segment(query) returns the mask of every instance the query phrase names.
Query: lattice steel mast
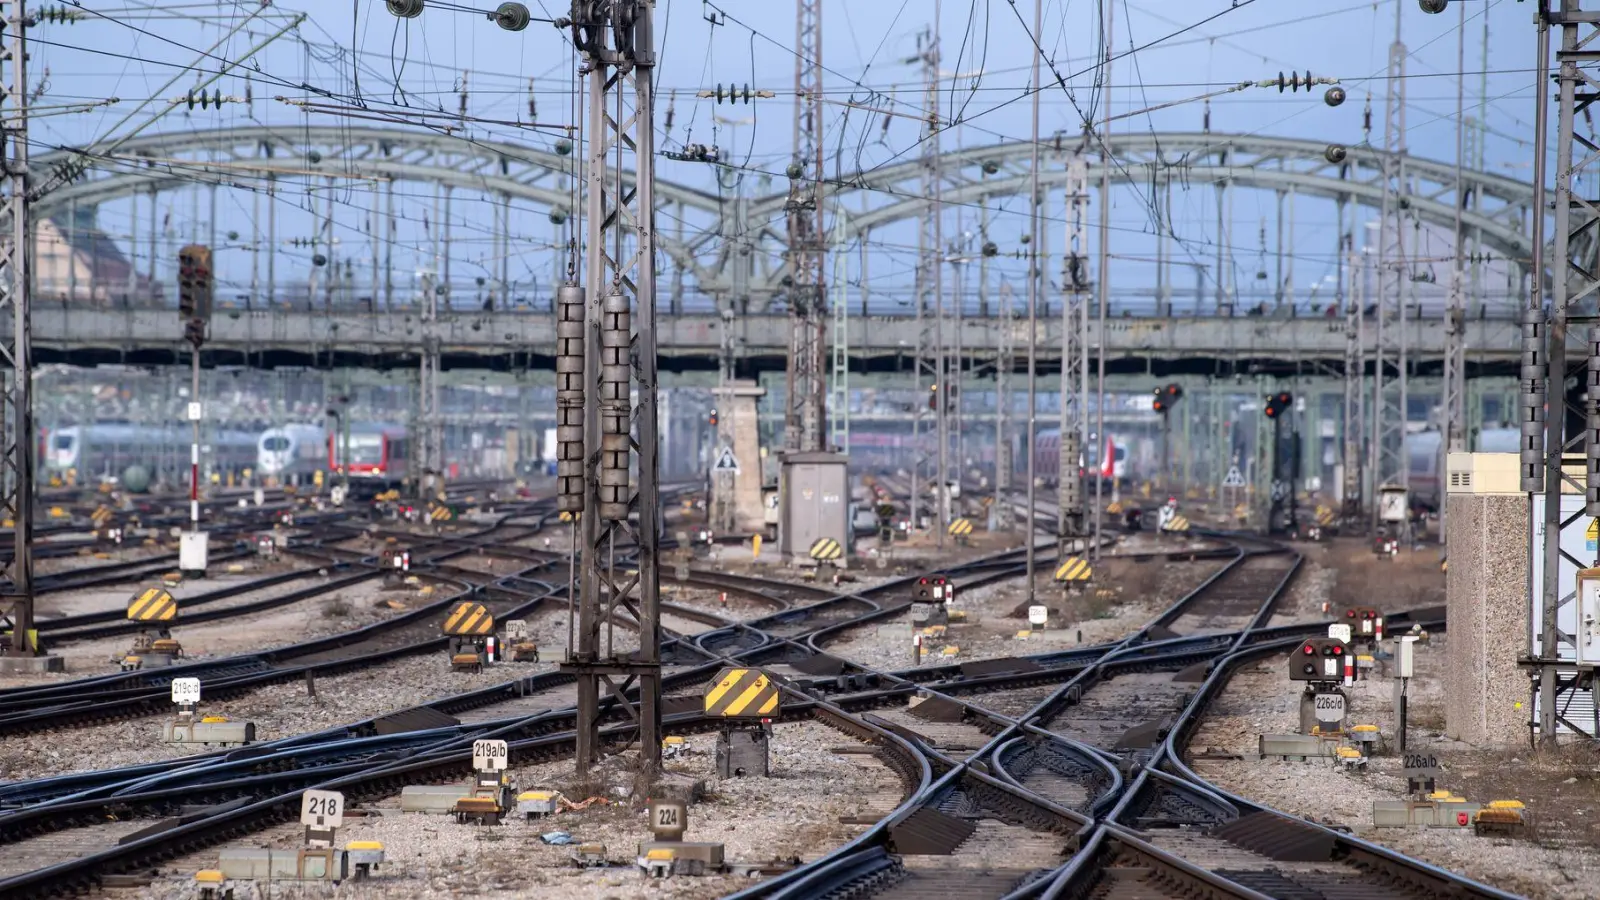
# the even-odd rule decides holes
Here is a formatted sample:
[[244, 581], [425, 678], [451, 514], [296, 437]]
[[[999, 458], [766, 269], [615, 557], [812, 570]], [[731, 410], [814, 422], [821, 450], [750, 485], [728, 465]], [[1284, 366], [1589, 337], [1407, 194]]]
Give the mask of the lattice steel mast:
[[32, 422], [29, 263], [31, 222], [29, 217], [28, 132], [28, 89], [25, 46], [26, 12], [23, 0], [0, 0], [0, 18], [7, 29], [0, 42], [0, 134], [4, 134], [4, 193], [0, 196], [1, 216], [8, 217], [9, 233], [0, 237], [0, 310], [8, 306], [12, 317], [9, 333], [0, 332], [0, 352], [5, 358], [4, 408], [5, 428], [3, 471], [0, 475], [0, 510], [11, 522], [13, 557], [10, 572], [12, 585], [4, 607], [12, 626], [9, 656], [34, 656], [29, 634], [33, 627], [33, 576], [31, 555], [34, 489], [34, 431]]
[[[1445, 321], [1442, 406], [1444, 438], [1437, 472], [1448, 472], [1448, 453], [1466, 451], [1465, 368], [1465, 269], [1463, 214], [1466, 200], [1463, 189], [1463, 169], [1466, 159], [1465, 83], [1466, 3], [1457, 3], [1459, 13], [1456, 135], [1455, 194], [1452, 248], [1453, 256]], [[1439, 537], [1442, 543], [1446, 532], [1446, 504], [1441, 503]]]
[[[940, 154], [941, 126], [938, 113], [939, 46], [938, 23], [940, 4], [935, 2], [934, 29], [919, 36], [919, 55], [911, 60], [923, 63], [926, 85], [924, 102], [926, 118], [922, 144], [922, 192], [933, 200], [919, 225], [919, 265], [916, 282], [917, 341], [914, 374], [919, 395], [928, 376], [936, 439], [935, 512], [933, 523], [937, 544], [942, 547], [948, 507], [945, 501], [947, 424], [946, 410], [951, 400], [944, 376], [942, 275], [943, 253]], [[925, 483], [920, 478], [928, 458], [922, 449], [924, 407], [918, 401], [913, 420], [913, 440], [916, 457], [912, 472], [911, 520], [914, 529], [919, 521], [920, 495]]]
[[823, 172], [822, 142], [819, 135], [822, 84], [820, 0], [797, 0], [794, 130], [794, 158], [787, 172], [792, 186], [786, 206], [791, 267], [788, 300], [791, 328], [787, 374], [785, 449], [808, 452], [824, 450], [826, 386], [824, 382], [827, 315], [824, 272], [825, 256], [823, 213], [819, 185]]
[[[653, 11], [650, 0], [617, 0], [609, 4], [574, 4], [572, 30], [587, 80], [585, 342], [584, 420], [587, 470], [581, 532], [581, 588], [576, 647], [561, 668], [576, 675], [578, 696], [577, 769], [582, 776], [599, 755], [599, 696], [603, 685], [637, 726], [642, 774], [648, 777], [660, 769], [660, 700], [659, 533], [657, 371], [654, 238]], [[618, 635], [610, 623], [622, 611], [638, 622], [637, 641]], [[636, 558], [623, 566], [624, 540], [636, 545]], [[637, 701], [623, 698], [629, 687], [637, 687]], [[630, 389], [637, 389], [637, 407], [630, 407]]]
[[1058, 551], [1062, 558], [1088, 533], [1080, 469], [1081, 448], [1085, 435], [1088, 388], [1088, 310], [1090, 301], [1087, 250], [1087, 207], [1088, 203], [1087, 162], [1080, 152], [1069, 158], [1066, 191], [1067, 215], [1062, 341], [1060, 448], [1058, 475]]
[[[1401, 4], [1396, 4], [1395, 39], [1390, 48], [1384, 115], [1384, 153], [1382, 157], [1383, 198], [1378, 237], [1376, 331], [1372, 421], [1369, 437], [1369, 466], [1376, 486], [1387, 485], [1408, 486], [1408, 470], [1404, 447], [1406, 420], [1408, 367], [1404, 278], [1411, 273], [1404, 239], [1408, 188], [1405, 168], [1406, 140], [1406, 99], [1405, 66], [1408, 51], [1401, 37]], [[1379, 503], [1370, 503], [1374, 528], [1379, 512]], [[1402, 526], [1402, 531], [1409, 535], [1409, 526]]]

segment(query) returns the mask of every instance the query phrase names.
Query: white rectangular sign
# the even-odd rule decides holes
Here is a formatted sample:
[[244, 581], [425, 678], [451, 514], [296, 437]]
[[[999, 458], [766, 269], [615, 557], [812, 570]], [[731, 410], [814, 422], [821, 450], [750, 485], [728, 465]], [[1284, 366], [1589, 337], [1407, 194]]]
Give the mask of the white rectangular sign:
[[1346, 699], [1342, 694], [1332, 693], [1320, 693], [1315, 695], [1313, 703], [1315, 716], [1318, 722], [1335, 723], [1342, 721], [1346, 712]]
[[171, 699], [173, 703], [192, 705], [199, 703], [201, 695], [201, 684], [199, 678], [189, 677], [175, 678], [171, 683]]
[[1351, 627], [1347, 624], [1341, 623], [1329, 624], [1327, 635], [1330, 639], [1334, 639], [1346, 644], [1350, 644], [1352, 632]]
[[1048, 611], [1047, 607], [1040, 605], [1036, 605], [1028, 607], [1028, 620], [1031, 626], [1042, 626], [1047, 623]]
[[473, 745], [473, 766], [475, 770], [484, 771], [502, 771], [507, 768], [508, 760], [508, 743], [504, 740], [476, 740]]
[[342, 827], [344, 812], [344, 798], [341, 792], [321, 790], [308, 790], [303, 793], [300, 820], [302, 824], [308, 827], [320, 829], [334, 829]]

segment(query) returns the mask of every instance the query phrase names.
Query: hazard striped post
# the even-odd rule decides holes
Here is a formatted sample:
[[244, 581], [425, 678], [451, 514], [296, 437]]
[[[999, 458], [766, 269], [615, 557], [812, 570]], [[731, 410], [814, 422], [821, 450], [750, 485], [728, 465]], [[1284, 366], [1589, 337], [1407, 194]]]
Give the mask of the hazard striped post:
[[1080, 557], [1070, 556], [1063, 560], [1054, 572], [1054, 580], [1069, 588], [1082, 589], [1092, 578], [1092, 568], [1088, 561]]
[[837, 564], [843, 556], [843, 547], [840, 541], [832, 538], [819, 538], [811, 546], [809, 550], [809, 557], [819, 564], [825, 562]]
[[492, 634], [494, 627], [494, 617], [482, 604], [473, 602], [463, 602], [456, 607], [446, 619], [443, 628], [445, 634], [452, 636], [480, 636]]
[[170, 622], [176, 619], [177, 605], [172, 595], [162, 588], [149, 588], [134, 596], [130, 601], [127, 610], [127, 620], [137, 622]]
[[759, 669], [728, 666], [720, 671], [711, 687], [704, 695], [704, 713], [709, 716], [727, 719], [768, 719], [781, 712], [781, 697], [779, 689], [772, 679]]

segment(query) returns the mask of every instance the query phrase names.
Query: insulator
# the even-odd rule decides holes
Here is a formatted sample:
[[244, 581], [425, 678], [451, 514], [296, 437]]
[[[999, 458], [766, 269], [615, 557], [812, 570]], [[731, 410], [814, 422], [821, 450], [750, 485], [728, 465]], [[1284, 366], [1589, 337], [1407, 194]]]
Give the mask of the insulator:
[[629, 478], [631, 414], [630, 394], [631, 378], [631, 320], [628, 296], [614, 288], [602, 301], [600, 379], [601, 446], [598, 477], [599, 487], [599, 515], [604, 521], [626, 521], [630, 496]]
[[1545, 434], [1547, 387], [1547, 359], [1545, 343], [1545, 324], [1542, 309], [1526, 309], [1521, 320], [1522, 340], [1519, 401], [1520, 451], [1520, 489], [1525, 492], [1542, 492], [1545, 488]]
[[1063, 512], [1079, 510], [1083, 502], [1082, 485], [1079, 473], [1080, 459], [1079, 434], [1074, 430], [1063, 429], [1060, 440], [1059, 481], [1058, 499]]
[[558, 512], [581, 512], [585, 503], [584, 455], [585, 333], [584, 290], [570, 281], [558, 287], [556, 297], [556, 440]]
[[516, 2], [504, 2], [499, 5], [495, 13], [490, 16], [500, 28], [510, 31], [520, 31], [525, 29], [531, 20], [530, 12], [524, 4]]
[[[528, 88], [528, 108], [530, 120], [537, 121], [538, 117], [535, 91], [534, 86], [534, 80], [530, 78]], [[671, 112], [670, 105], [668, 118], [670, 124]]]
[[1586, 514], [1592, 516], [1600, 515], [1600, 326], [1592, 326], [1589, 332], [1584, 405], [1585, 415], [1584, 449], [1586, 465]]
[[425, 5], [424, 0], [386, 0], [387, 8], [392, 14], [402, 18], [415, 18], [421, 14]]

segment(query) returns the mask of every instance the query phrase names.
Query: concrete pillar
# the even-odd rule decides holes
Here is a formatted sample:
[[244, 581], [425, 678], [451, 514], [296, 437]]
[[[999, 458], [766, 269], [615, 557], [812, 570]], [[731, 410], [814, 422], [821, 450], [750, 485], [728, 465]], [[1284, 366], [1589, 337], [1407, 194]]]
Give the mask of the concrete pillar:
[[1471, 473], [1466, 484], [1452, 484], [1446, 499], [1447, 544], [1450, 549], [1447, 577], [1447, 618], [1449, 626], [1445, 657], [1446, 736], [1481, 747], [1527, 745], [1530, 714], [1528, 678], [1516, 663], [1528, 646], [1530, 617], [1528, 499], [1519, 490], [1517, 454], [1449, 453], [1450, 471]]
[[[762, 483], [762, 458], [760, 454], [760, 424], [758, 416], [758, 401], [766, 392], [752, 381], [732, 381], [727, 386], [713, 389], [719, 416], [723, 417], [732, 436], [731, 450], [739, 466], [739, 471], [726, 481], [712, 472], [713, 491], [720, 491], [729, 480], [732, 485], [733, 529], [739, 533], [763, 533], [765, 526], [761, 493]], [[714, 468], [723, 448], [719, 447], [712, 453], [712, 464]]]

